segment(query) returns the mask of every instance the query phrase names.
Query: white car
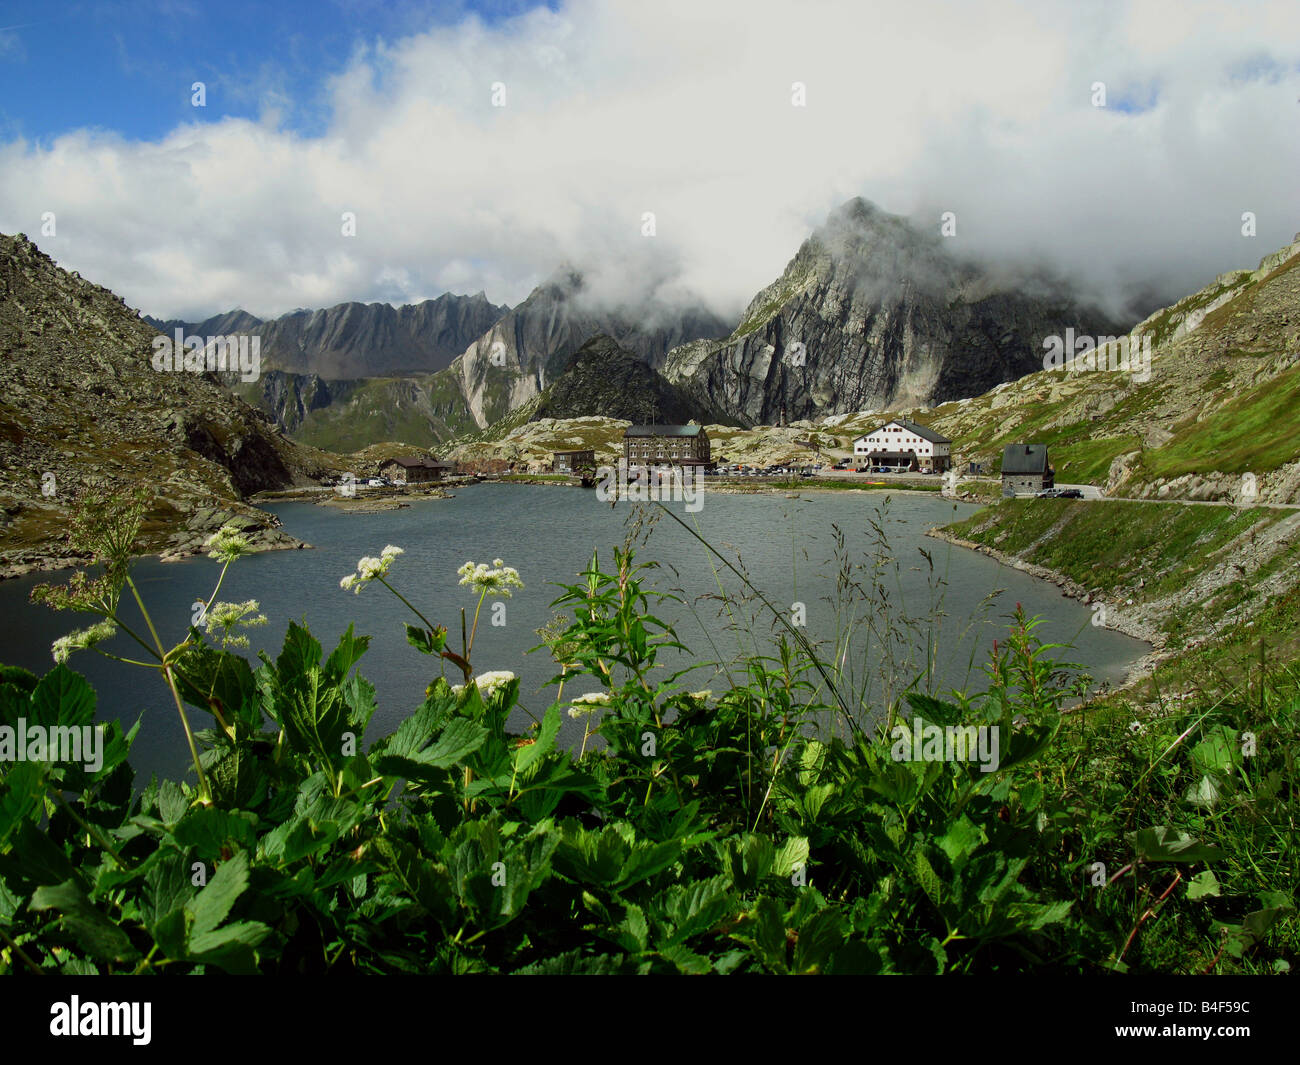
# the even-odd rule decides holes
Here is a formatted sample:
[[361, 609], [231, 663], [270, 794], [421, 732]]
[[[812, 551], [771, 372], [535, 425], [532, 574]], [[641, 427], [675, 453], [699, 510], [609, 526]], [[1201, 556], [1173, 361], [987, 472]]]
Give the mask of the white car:
[[372, 478], [367, 481], [367, 485], [374, 487], [379, 487], [383, 486], [383, 480], [376, 478]]

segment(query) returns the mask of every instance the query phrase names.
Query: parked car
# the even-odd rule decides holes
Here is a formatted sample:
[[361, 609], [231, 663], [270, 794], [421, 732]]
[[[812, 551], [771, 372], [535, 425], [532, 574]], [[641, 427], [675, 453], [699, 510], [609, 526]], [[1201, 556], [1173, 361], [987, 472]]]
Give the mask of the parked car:
[[1035, 498], [1058, 498], [1064, 490], [1052, 488], [1041, 490], [1035, 493]]
[[1061, 489], [1057, 491], [1058, 498], [1079, 499], [1084, 498], [1083, 492], [1079, 489]]

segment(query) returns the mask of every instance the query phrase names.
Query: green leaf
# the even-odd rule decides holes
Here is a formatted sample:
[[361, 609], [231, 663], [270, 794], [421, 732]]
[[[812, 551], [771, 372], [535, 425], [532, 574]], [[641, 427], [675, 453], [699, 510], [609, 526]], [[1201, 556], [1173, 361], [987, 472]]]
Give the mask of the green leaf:
[[618, 928], [618, 944], [631, 953], [640, 953], [647, 949], [649, 938], [649, 927], [643, 910], [635, 904], [628, 904], [624, 917]]
[[1019, 787], [1019, 795], [1022, 808], [1028, 813], [1033, 813], [1042, 803], [1044, 792], [1042, 784], [1034, 779], [1025, 783]]
[[80, 875], [62, 848], [54, 842], [30, 820], [20, 820], [11, 835], [9, 851], [0, 857], [0, 875], [9, 879], [12, 886], [26, 882], [41, 885], [57, 885], [69, 880], [80, 880]]
[[399, 776], [422, 782], [439, 782], [444, 775], [441, 771], [458, 763], [482, 746], [489, 736], [489, 730], [474, 720], [456, 717], [448, 723], [431, 746], [410, 756], [378, 755], [372, 761], [378, 772], [386, 775]]
[[419, 708], [402, 722], [394, 733], [379, 740], [371, 748], [371, 753], [403, 757], [411, 757], [431, 740], [455, 707], [455, 697], [444, 683], [427, 698]]
[[1247, 914], [1240, 925], [1219, 925], [1229, 930], [1228, 951], [1234, 958], [1240, 958], [1250, 949], [1257, 945], [1280, 920], [1294, 911], [1294, 907], [1288, 900], [1283, 905], [1267, 907]]
[[1007, 913], [1013, 924], [1024, 930], [1037, 931], [1049, 924], [1058, 923], [1066, 919], [1073, 904], [1071, 901], [1059, 901], [1046, 904], [1014, 903], [1007, 907]]
[[6, 841], [19, 824], [39, 815], [42, 810], [41, 800], [45, 791], [45, 775], [48, 767], [46, 763], [21, 761], [8, 770], [0, 784], [0, 852], [4, 852]]
[[776, 901], [769, 896], [762, 896], [753, 909], [744, 918], [732, 937], [751, 946], [756, 956], [769, 971], [781, 974], [788, 972], [786, 961], [786, 932], [784, 919]]
[[60, 663], [42, 678], [31, 694], [31, 719], [29, 725], [38, 724], [46, 727], [56, 725], [81, 727], [93, 723], [96, 700], [95, 692], [84, 678]]
[[440, 654], [446, 644], [447, 632], [445, 626], [439, 626], [432, 630], [425, 629], [411, 624], [405, 624], [405, 630], [408, 643], [422, 653], [432, 655]]
[[709, 958], [694, 951], [680, 944], [671, 944], [661, 947], [657, 952], [660, 957], [674, 966], [679, 972], [691, 975], [705, 975], [713, 973], [713, 963]]
[[941, 908], [943, 900], [942, 884], [926, 855], [918, 848], [913, 853], [912, 868], [917, 881], [928, 898], [937, 908]]
[[955, 869], [961, 868], [969, 856], [973, 854], [983, 842], [983, 832], [964, 813], [958, 820], [950, 825], [947, 832], [937, 840], [939, 847], [945, 852]]
[[1138, 855], [1144, 860], [1150, 862], [1207, 862], [1221, 859], [1225, 854], [1220, 848], [1201, 843], [1179, 830], [1166, 826], [1158, 826], [1139, 830], [1128, 835]]
[[339, 644], [326, 661], [323, 672], [336, 684], [341, 684], [354, 665], [367, 651], [371, 637], [367, 636], [355, 637], [353, 634], [354, 626], [350, 624], [347, 630], [340, 638]]
[[802, 923], [797, 931], [793, 969], [799, 973], [816, 973], [824, 971], [833, 953], [844, 944], [844, 918], [838, 909], [828, 908], [818, 912]]
[[1190, 805], [1210, 808], [1218, 803], [1220, 796], [1219, 786], [1215, 778], [1209, 774], [1201, 775], [1197, 783], [1190, 789], [1185, 797], [1185, 801]]
[[727, 916], [742, 908], [731, 891], [731, 884], [726, 876], [717, 876], [710, 879], [675, 885], [665, 893], [662, 907], [663, 917], [673, 927], [667, 942], [681, 943], [692, 937], [712, 930]]
[[251, 974], [257, 971], [255, 947], [270, 933], [270, 929], [260, 922], [238, 921], [212, 931], [193, 934], [189, 942], [189, 960], [200, 963], [217, 966], [233, 974]]
[[185, 907], [193, 918], [190, 934], [192, 944], [195, 937], [213, 930], [226, 918], [234, 904], [247, 888], [249, 876], [249, 864], [247, 852], [239, 851], [232, 858], [221, 864], [207, 884]]
[[623, 961], [619, 956], [606, 954], [591, 956], [584, 956], [579, 948], [569, 952], [528, 965], [515, 971], [517, 975], [614, 975], [623, 971]]
[[251, 849], [257, 845], [256, 816], [244, 811], [227, 811], [212, 807], [196, 807], [172, 829], [173, 838], [183, 848], [191, 848], [197, 857], [213, 861], [219, 858], [223, 848], [231, 844], [240, 849]]
[[1240, 759], [1238, 739], [1236, 731], [1223, 724], [1209, 730], [1207, 737], [1191, 749], [1191, 758], [1199, 770], [1204, 774], [1229, 775]]
[[146, 892], [142, 915], [146, 924], [155, 929], [155, 939], [158, 935], [156, 927], [173, 913], [182, 910], [186, 903], [197, 893], [192, 881], [193, 873], [192, 864], [182, 852], [172, 849], [156, 852], [159, 856], [146, 873], [145, 880]]
[[906, 700], [911, 708], [925, 721], [943, 726], [961, 724], [966, 712], [960, 707], [952, 703], [943, 701], [922, 693], [910, 692], [906, 694]]
[[176, 673], [180, 692], [187, 703], [210, 712], [218, 712], [228, 724], [242, 722], [252, 728], [261, 727], [262, 716], [257, 696], [257, 684], [248, 660], [235, 653], [216, 649], [203, 642], [191, 646], [178, 661]]
[[807, 864], [810, 851], [808, 838], [801, 836], [790, 837], [775, 853], [772, 860], [772, 874], [781, 877], [791, 878], [796, 869]]
[[770, 839], [760, 834], [748, 833], [742, 836], [727, 840], [724, 846], [726, 862], [737, 890], [744, 892], [756, 890], [760, 881], [772, 871], [775, 849]]
[[174, 825], [184, 816], [189, 807], [189, 800], [178, 784], [166, 779], [160, 786], [157, 797], [158, 805], [158, 817], [167, 825]]
[[522, 775], [535, 763], [552, 749], [561, 724], [560, 708], [558, 704], [552, 704], [545, 713], [537, 735], [533, 743], [520, 747], [515, 754], [515, 772]]
[[837, 790], [836, 784], [832, 783], [809, 786], [803, 794], [801, 804], [808, 821], [815, 821], [826, 802]]
[[72, 879], [55, 886], [43, 886], [37, 889], [30, 902], [30, 908], [35, 911], [54, 909], [60, 911], [62, 921], [82, 948], [94, 957], [107, 961], [128, 961], [138, 956], [127, 935], [94, 906], [81, 888]]
[[1210, 896], [1215, 897], [1220, 897], [1220, 886], [1213, 872], [1207, 869], [1195, 874], [1190, 880], [1188, 885], [1187, 896], [1189, 900]]
[[323, 649], [306, 628], [290, 622], [283, 643], [281, 652], [275, 663], [275, 674], [280, 683], [289, 683], [303, 676], [308, 669], [319, 666]]

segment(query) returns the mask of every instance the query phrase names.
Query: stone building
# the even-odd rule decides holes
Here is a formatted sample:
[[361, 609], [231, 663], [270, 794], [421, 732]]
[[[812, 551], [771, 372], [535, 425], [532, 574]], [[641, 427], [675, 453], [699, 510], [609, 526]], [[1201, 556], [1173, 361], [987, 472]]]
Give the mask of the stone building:
[[705, 429], [699, 424], [681, 425], [633, 425], [626, 430], [624, 436], [624, 457], [628, 466], [681, 465], [707, 466], [711, 464], [711, 445]]
[[1020, 494], [1029, 494], [1054, 487], [1054, 469], [1049, 465], [1047, 444], [1008, 444], [1004, 450], [1001, 469], [1002, 495], [1008, 498]]

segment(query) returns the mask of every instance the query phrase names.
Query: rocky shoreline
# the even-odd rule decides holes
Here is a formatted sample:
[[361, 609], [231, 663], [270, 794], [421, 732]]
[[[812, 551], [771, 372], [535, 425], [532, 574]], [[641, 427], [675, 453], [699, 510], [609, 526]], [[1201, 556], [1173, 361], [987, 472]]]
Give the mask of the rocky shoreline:
[[[1132, 614], [1122, 612], [1115, 604], [1107, 602], [1107, 628], [1117, 631], [1151, 645], [1151, 649], [1129, 668], [1122, 682], [1115, 690], [1127, 690], [1151, 675], [1158, 665], [1170, 657], [1163, 649], [1166, 637], [1155, 625]], [[926, 535], [951, 544], [979, 552], [1009, 567], [1060, 587], [1062, 594], [1086, 605], [1091, 605], [1099, 600], [1091, 591], [1072, 579], [1046, 567], [1025, 561], [994, 548], [958, 537], [940, 526], [928, 529]]]
[[[254, 552], [309, 549], [313, 546], [281, 530], [278, 518], [250, 507], [241, 512], [225, 508], [205, 507], [197, 510], [178, 528], [161, 540], [147, 541], [150, 550], [142, 551], [136, 558], [156, 557], [163, 563], [175, 562], [202, 555], [208, 538], [225, 525], [232, 525], [248, 538]], [[54, 571], [88, 564], [89, 559], [55, 544], [9, 552], [0, 558], [0, 580], [15, 579], [32, 573]]]

